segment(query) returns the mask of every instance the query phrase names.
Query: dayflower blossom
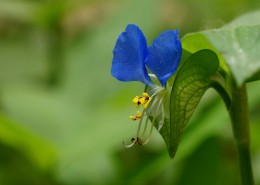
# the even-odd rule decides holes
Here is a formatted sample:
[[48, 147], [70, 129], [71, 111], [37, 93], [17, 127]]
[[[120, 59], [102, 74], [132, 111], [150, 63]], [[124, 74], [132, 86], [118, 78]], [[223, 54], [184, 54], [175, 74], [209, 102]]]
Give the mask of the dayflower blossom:
[[[149, 91], [142, 94], [143, 95], [134, 97], [133, 102], [137, 108], [143, 107], [143, 112], [137, 111], [136, 116], [129, 116], [133, 121], [139, 120], [139, 124], [136, 136], [132, 139], [132, 143], [126, 147], [129, 147], [138, 144], [142, 145], [147, 143], [149, 141], [156, 119], [158, 123], [158, 131], [163, 127], [165, 117], [164, 102], [164, 98], [167, 92], [166, 87], [167, 81], [177, 69], [180, 62], [182, 51], [182, 46], [178, 34], [178, 30], [170, 30], [162, 32], [153, 42], [150, 47], [147, 46], [147, 42], [145, 37], [141, 30], [136, 25], [129, 24], [126, 28], [125, 32], [121, 33], [118, 38], [113, 51], [114, 56], [112, 61], [111, 74], [117, 79], [121, 81], [139, 81], [149, 86]], [[146, 135], [147, 125], [149, 121], [149, 116], [151, 119], [151, 128], [146, 141], [142, 138]], [[157, 78], [161, 85], [154, 83], [150, 78]], [[146, 118], [142, 134], [140, 134], [143, 123], [144, 117]], [[150, 74], [149, 75], [147, 69], [149, 69]]]

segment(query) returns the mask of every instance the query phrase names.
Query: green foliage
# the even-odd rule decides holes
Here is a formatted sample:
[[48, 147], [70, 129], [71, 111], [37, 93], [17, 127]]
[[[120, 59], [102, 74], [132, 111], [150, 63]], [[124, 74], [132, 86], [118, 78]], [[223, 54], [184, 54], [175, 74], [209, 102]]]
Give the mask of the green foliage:
[[170, 123], [168, 120], [165, 127], [161, 133], [167, 145], [170, 156], [174, 157], [181, 139], [184, 129], [187, 123], [191, 117], [205, 91], [212, 86], [213, 82], [211, 79], [212, 75], [216, 73], [219, 65], [218, 59], [214, 52], [207, 50], [202, 50], [197, 52], [190, 56], [186, 62], [180, 68], [173, 84], [169, 105], [170, 107]]
[[218, 29], [208, 30], [196, 33], [189, 34], [183, 38], [183, 48], [191, 52], [195, 52], [201, 49], [211, 49], [217, 53], [219, 57], [221, 62], [221, 66], [227, 73], [231, 72], [235, 79], [238, 85], [240, 85], [247, 81], [257, 80], [254, 76], [260, 69], [260, 60], [259, 62], [260, 55], [258, 46], [260, 45], [260, 29], [259, 18], [260, 12], [253, 12], [238, 18], [232, 22]]
[[[215, 0], [199, 3], [192, 0], [185, 0], [181, 2], [172, 1], [128, 0], [121, 1], [89, 0], [77, 0], [55, 1], [54, 6], [51, 1], [33, 0], [0, 0], [0, 107], [1, 111], [0, 138], [0, 183], [8, 185], [27, 184], [58, 184], [74, 185], [85, 184], [182, 184], [187, 182], [183, 178], [193, 178], [197, 166], [190, 170], [189, 163], [202, 157], [208, 157], [207, 166], [204, 166], [208, 176], [224, 185], [237, 184], [233, 177], [237, 176], [235, 163], [228, 120], [223, 104], [213, 91], [209, 90], [203, 97], [184, 132], [174, 160], [170, 160], [162, 139], [158, 133], [154, 132], [151, 141], [147, 146], [126, 149], [120, 144], [123, 139], [129, 140], [135, 131], [135, 125], [127, 119], [128, 115], [133, 113], [131, 98], [142, 91], [143, 85], [135, 83], [123, 84], [115, 81], [110, 75], [109, 70], [111, 64], [112, 50], [117, 36], [128, 23], [134, 23], [140, 26], [148, 37], [148, 42], [161, 31], [165, 29], [179, 29], [181, 34], [201, 29], [209, 21], [217, 19], [227, 21], [247, 10], [250, 4], [252, 10], [259, 1], [239, 1], [229, 0], [224, 9], [222, 2]], [[257, 160], [259, 156], [259, 128], [257, 124], [259, 119], [259, 82], [249, 84], [250, 111], [254, 117], [254, 127], [252, 141], [254, 151], [255, 168], [260, 169]], [[48, 82], [51, 67], [56, 68], [55, 75], [60, 75], [56, 84], [49, 86]], [[209, 184], [198, 175], [193, 184]], [[212, 137], [221, 140], [221, 152], [217, 143], [211, 140], [207, 142]], [[221, 153], [223, 157], [216, 157], [215, 153], [209, 151], [213, 148]], [[225, 66], [224, 59], [220, 59], [221, 67]], [[191, 47], [196, 46], [196, 41], [191, 44], [185, 44]], [[215, 163], [221, 164], [221, 173]], [[208, 43], [212, 46], [205, 35], [201, 34]], [[59, 56], [55, 59], [51, 59], [54, 53]], [[199, 50], [189, 50], [192, 54]]]
[[[170, 156], [173, 157], [176, 152], [182, 136], [184, 128], [189, 120], [203, 95], [208, 88], [213, 87], [220, 93], [226, 104], [227, 108], [229, 108], [231, 97], [230, 98], [231, 82], [234, 77], [238, 86], [240, 86], [247, 81], [258, 80], [257, 75], [260, 69], [259, 53], [260, 37], [260, 27], [258, 19], [260, 12], [255, 12], [239, 18], [219, 29], [214, 29], [191, 34], [189, 34], [182, 39], [183, 47], [185, 49], [193, 54], [188, 59], [179, 69], [172, 88], [170, 103], [170, 120], [166, 119], [166, 126], [160, 132], [166, 143]], [[203, 49], [210, 49], [213, 51], [207, 50], [200, 50]], [[246, 22], [249, 18], [250, 22]], [[219, 64], [218, 58], [220, 61], [220, 67]]]

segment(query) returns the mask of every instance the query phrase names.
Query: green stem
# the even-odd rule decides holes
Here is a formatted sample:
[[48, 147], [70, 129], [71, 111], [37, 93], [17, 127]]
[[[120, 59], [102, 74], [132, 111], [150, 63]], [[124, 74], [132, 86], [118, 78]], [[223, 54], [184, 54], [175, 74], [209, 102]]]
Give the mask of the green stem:
[[230, 107], [229, 112], [231, 118], [233, 130], [233, 132], [236, 142], [238, 150], [238, 154], [242, 184], [245, 185], [254, 185], [252, 166], [251, 167], [250, 148], [250, 134], [249, 129], [248, 108], [248, 103], [247, 98], [246, 85], [245, 84], [240, 87], [237, 87], [234, 82], [232, 85], [231, 92], [232, 99]]

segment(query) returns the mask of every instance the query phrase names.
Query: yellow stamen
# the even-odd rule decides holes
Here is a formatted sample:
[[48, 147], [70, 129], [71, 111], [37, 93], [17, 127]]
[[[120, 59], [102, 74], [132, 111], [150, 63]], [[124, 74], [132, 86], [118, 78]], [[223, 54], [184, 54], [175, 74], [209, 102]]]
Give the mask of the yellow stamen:
[[140, 98], [141, 97], [137, 96], [135, 98], [134, 96], [133, 103], [136, 104], [137, 104]]
[[138, 109], [139, 105], [144, 105], [142, 106], [146, 109], [149, 104], [151, 100], [151, 97], [147, 94], [149, 93], [143, 93], [143, 96], [138, 96], [134, 97], [133, 102], [135, 104], [137, 104], [136, 108], [137, 107]]
[[139, 96], [135, 96], [137, 97], [133, 97], [135, 98], [132, 100], [134, 104], [138, 105], [135, 107], [138, 108], [139, 108], [140, 102], [139, 101], [140, 97]]
[[143, 97], [147, 97], [150, 98], [147, 92], [146, 94], [144, 91], [143, 96]]
[[138, 111], [137, 110], [137, 115], [135, 116], [130, 116], [128, 117], [134, 121], [137, 120], [140, 120], [142, 117], [142, 113]]
[[147, 99], [146, 97], [146, 101], [143, 105], [144, 108], [146, 109], [148, 106], [152, 98], [149, 97], [149, 95]]
[[[144, 145], [148, 143], [151, 137], [153, 129], [155, 125], [159, 132], [160, 130], [163, 126], [165, 120], [164, 105], [163, 106], [164, 97], [166, 94], [165, 88], [156, 88], [149, 91], [149, 94], [145, 92], [141, 96], [137, 96], [132, 99], [133, 103], [137, 105], [135, 106], [139, 109], [140, 105], [144, 108], [143, 109], [142, 113], [138, 111], [137, 111], [135, 116], [129, 116], [129, 118], [135, 121], [135, 120], [139, 120], [137, 132], [135, 137], [131, 139], [131, 144], [127, 145], [124, 146], [128, 148], [134, 146], [135, 144]], [[153, 118], [151, 120], [151, 127], [148, 132], [147, 134], [148, 123], [152, 115]], [[150, 105], [150, 103], [152, 99], [152, 103]], [[148, 106], [149, 104], [149, 110], [148, 108], [147, 110]], [[161, 94], [158, 96], [156, 95]], [[151, 94], [151, 96], [148, 95]]]

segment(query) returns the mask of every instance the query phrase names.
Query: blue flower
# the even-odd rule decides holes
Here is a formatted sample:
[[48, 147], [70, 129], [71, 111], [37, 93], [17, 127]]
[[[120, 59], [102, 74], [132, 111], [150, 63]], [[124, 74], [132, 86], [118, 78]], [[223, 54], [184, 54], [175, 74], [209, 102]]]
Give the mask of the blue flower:
[[[164, 100], [167, 94], [166, 85], [168, 80], [178, 68], [182, 53], [182, 46], [178, 34], [178, 30], [169, 30], [162, 33], [154, 40], [150, 47], [147, 46], [147, 42], [145, 37], [141, 30], [136, 25], [129, 24], [126, 28], [125, 32], [121, 33], [118, 38], [113, 51], [114, 56], [112, 61], [111, 74], [118, 80], [127, 82], [130, 81], [139, 81], [149, 86], [151, 90], [149, 92], [145, 92], [142, 96], [137, 96], [133, 99], [133, 103], [137, 105], [136, 108], [143, 107], [143, 112], [137, 111], [137, 116], [129, 116], [133, 120], [140, 120], [137, 133], [131, 144], [126, 147], [130, 147], [136, 144], [146, 144], [149, 140], [155, 123], [157, 120], [159, 132], [163, 126], [165, 118], [165, 113]], [[148, 138], [144, 143], [142, 138], [143, 138], [146, 132], [149, 116], [153, 117], [151, 121], [151, 127]], [[162, 86], [157, 85], [151, 80], [150, 76], [156, 76]], [[144, 129], [141, 136], [140, 133], [141, 127], [145, 116], [146, 118]], [[148, 75], [148, 69], [152, 73]]]
[[153, 42], [151, 46], [148, 48], [145, 36], [139, 28], [135, 25], [129, 24], [126, 28], [125, 32], [121, 33], [117, 41], [113, 51], [114, 56], [112, 62], [111, 74], [116, 78], [121, 81], [139, 81], [146, 84], [151, 87], [155, 87], [151, 80], [147, 72], [147, 68], [157, 77], [163, 87], [165, 87], [167, 81], [172, 75], [176, 70], [179, 64], [181, 57], [182, 52], [182, 48], [180, 40], [178, 34], [178, 30], [173, 30], [165, 31], [158, 36]]

